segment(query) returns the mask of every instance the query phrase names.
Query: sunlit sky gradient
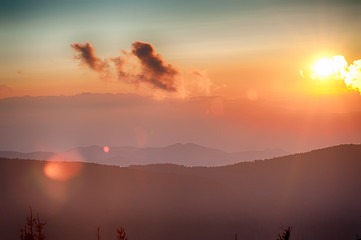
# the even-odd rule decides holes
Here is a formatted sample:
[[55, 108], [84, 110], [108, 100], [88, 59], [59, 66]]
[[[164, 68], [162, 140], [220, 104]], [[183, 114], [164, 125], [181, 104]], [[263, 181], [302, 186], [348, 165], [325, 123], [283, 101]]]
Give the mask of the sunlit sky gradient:
[[[0, 13], [0, 98], [20, 96], [70, 96], [85, 92], [96, 93], [131, 93], [143, 96], [152, 96], [159, 100], [165, 97], [186, 98], [208, 96], [218, 96], [227, 100], [242, 99], [262, 105], [284, 103], [276, 107], [304, 111], [310, 106], [314, 109], [327, 109], [327, 111], [340, 113], [360, 111], [361, 97], [357, 91], [350, 90], [340, 83], [314, 80], [310, 78], [309, 70], [318, 58], [343, 55], [349, 64], [361, 57], [361, 2], [356, 0], [312, 1], [269, 0], [243, 1], [187, 0], [183, 1], [169, 0], [145, 1], [87, 0], [65, 0], [61, 1], [45, 0], [15, 0], [1, 2]], [[180, 73], [179, 78], [185, 86], [186, 94], [162, 94], [161, 90], [154, 91], [147, 85], [136, 85], [120, 80], [113, 76], [105, 80], [100, 78], [98, 74], [73, 57], [77, 56], [70, 44], [89, 42], [94, 48], [98, 57], [104, 59], [119, 56], [122, 50], [131, 51], [131, 46], [136, 41], [150, 43], [167, 64], [171, 64]], [[330, 101], [310, 101], [322, 95]], [[245, 111], [243, 107], [238, 120]], [[300, 76], [300, 69], [305, 76]], [[274, 122], [278, 121], [276, 116]]]
[[247, 88], [257, 89], [261, 92], [276, 92], [299, 89], [300, 85], [304, 88], [311, 88], [306, 84], [300, 83], [299, 68], [307, 68], [318, 56], [341, 54], [349, 61], [360, 59], [361, 26], [360, 1], [180, 1], [160, 1], [7, 1], [1, 5], [0, 24], [1, 36], [0, 40], [1, 96], [42, 95], [70, 95], [83, 92], [121, 92], [136, 91], [118, 81], [105, 83], [99, 80], [97, 74], [81, 67], [73, 58], [74, 54], [69, 44], [89, 42], [95, 47], [97, 55], [104, 58], [119, 55], [119, 49], [128, 50], [133, 42], [137, 40], [151, 43], [167, 62], [181, 69], [184, 75], [196, 69], [204, 71], [215, 85], [213, 95], [241, 96]]

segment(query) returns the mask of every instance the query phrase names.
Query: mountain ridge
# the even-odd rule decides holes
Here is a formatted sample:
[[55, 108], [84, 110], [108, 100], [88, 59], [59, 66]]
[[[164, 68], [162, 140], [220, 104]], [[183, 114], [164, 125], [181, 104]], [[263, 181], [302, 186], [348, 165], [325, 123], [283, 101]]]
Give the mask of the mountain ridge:
[[232, 152], [227, 152], [218, 149], [207, 147], [192, 143], [176, 143], [163, 147], [145, 147], [143, 148], [127, 146], [109, 147], [109, 152], [104, 152], [103, 147], [98, 145], [94, 145], [74, 148], [61, 152], [38, 152], [24, 153], [13, 151], [0, 151], [0, 157], [41, 160], [57, 159], [57, 157], [63, 161], [78, 161], [93, 162], [103, 164], [124, 166], [135, 165], [143, 165], [161, 163], [170, 163], [191, 166], [216, 166], [232, 164], [237, 162], [248, 161], [259, 159], [263, 159], [288, 154], [285, 151], [276, 149], [256, 151]]
[[31, 205], [47, 223], [45, 230], [47, 238], [56, 240], [65, 239], [71, 240], [92, 238], [96, 237], [96, 229], [100, 225], [103, 239], [113, 239], [115, 227], [124, 226], [130, 238], [142, 240], [191, 239], [232, 239], [236, 233], [240, 239], [272, 239], [279, 233], [281, 227], [292, 226], [292, 239], [322, 240], [355, 239], [355, 235], [360, 233], [361, 227], [359, 222], [361, 195], [361, 178], [359, 172], [361, 168], [361, 145], [349, 144], [330, 147], [271, 159], [248, 162], [219, 167], [188, 167], [169, 164], [123, 167], [103, 165], [92, 163], [80, 163], [62, 162], [56, 167], [82, 167], [79, 173], [66, 181], [59, 181], [51, 179], [44, 174], [48, 162], [35, 160], [0, 159], [0, 190], [3, 207], [0, 212], [5, 218], [0, 219], [0, 227], [5, 239], [16, 240], [20, 229], [25, 223], [24, 217], [28, 211], [27, 206]]

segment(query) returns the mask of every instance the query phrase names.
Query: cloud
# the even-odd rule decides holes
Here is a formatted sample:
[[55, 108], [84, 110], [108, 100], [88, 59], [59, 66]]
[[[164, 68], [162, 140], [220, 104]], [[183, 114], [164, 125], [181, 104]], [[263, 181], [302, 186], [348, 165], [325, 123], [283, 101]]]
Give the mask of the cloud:
[[[171, 65], [166, 63], [160, 55], [156, 53], [154, 47], [150, 43], [146, 43], [137, 41], [132, 44], [131, 52], [129, 53], [122, 49], [123, 56], [117, 57], [112, 59], [117, 71], [118, 78], [121, 80], [126, 80], [134, 84], [145, 83], [152, 87], [156, 89], [160, 89], [167, 92], [176, 92], [177, 90], [176, 76], [180, 73]], [[137, 61], [132, 63], [132, 58], [136, 58]], [[129, 65], [133, 65], [130, 68]], [[131, 78], [131, 81], [128, 79]]]
[[137, 75], [137, 80], [150, 84], [153, 87], [164, 90], [169, 92], [173, 92], [177, 91], [177, 89], [174, 85], [174, 81], [175, 82], [172, 78], [161, 77], [153, 76], [149, 76], [141, 74], [139, 75]]
[[361, 94], [361, 59], [353, 62], [348, 68], [345, 74], [344, 75], [344, 80], [348, 87], [349, 87], [360, 92]]
[[129, 76], [129, 75], [124, 69], [125, 62], [126, 62], [124, 57], [119, 56], [119, 57], [110, 58], [112, 59], [110, 60], [114, 63], [117, 74], [119, 79], [123, 79]]
[[208, 94], [206, 95], [210, 94], [210, 89], [212, 85], [212, 84], [210, 80], [205, 71], [195, 70], [191, 73], [196, 77], [196, 81], [195, 81], [197, 86], [200, 90], [202, 92]]
[[84, 43], [86, 44], [76, 43], [71, 45], [71, 47], [79, 54], [74, 58], [81, 60], [81, 62], [85, 64], [92, 69], [98, 72], [103, 74], [107, 74], [108, 70], [108, 65], [106, 61], [101, 59], [97, 57], [95, 53], [95, 49], [91, 46], [89, 42]]
[[[210, 88], [212, 85], [206, 73], [202, 71], [196, 70], [189, 77], [189, 83], [185, 83], [185, 79], [175, 67], [165, 61], [161, 55], [156, 52], [154, 47], [149, 43], [139, 41], [135, 41], [131, 46], [131, 50], [129, 52], [125, 50], [120, 50], [121, 54], [117, 56], [109, 57], [103, 60], [96, 56], [94, 48], [87, 41], [85, 44], [77, 43], [71, 45], [78, 55], [74, 57], [81, 61], [87, 66], [93, 70], [98, 72], [103, 77], [108, 78], [112, 75], [116, 74], [117, 79], [126, 83], [136, 86], [138, 90], [145, 89], [149, 92], [149, 87], [156, 91], [151, 94], [169, 96], [169, 94], [185, 97], [190, 92], [194, 91], [198, 94], [210, 94]], [[189, 90], [185, 88], [190, 88]]]
[[164, 76], [173, 77], [179, 73], [169, 64], [167, 66], [164, 62], [164, 61], [160, 55], [155, 53], [153, 46], [151, 44], [137, 41], [132, 44], [132, 52], [140, 61], [145, 70], [151, 74], [155, 76]]

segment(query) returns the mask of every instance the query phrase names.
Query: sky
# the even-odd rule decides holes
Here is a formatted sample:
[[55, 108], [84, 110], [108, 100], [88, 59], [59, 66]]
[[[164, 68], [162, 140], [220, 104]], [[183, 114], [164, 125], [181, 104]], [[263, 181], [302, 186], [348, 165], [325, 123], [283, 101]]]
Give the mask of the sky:
[[[256, 149], [271, 147], [288, 148], [295, 151], [333, 144], [353, 142], [358, 144], [361, 139], [357, 137], [361, 99], [359, 90], [361, 58], [361, 2], [356, 0], [342, 1], [335, 0], [297, 1], [274, 0], [240, 1], [229, 0], [223, 1], [206, 0], [188, 1], [162, 0], [152, 1], [78, 0], [70, 1], [36, 0], [32, 1], [22, 0], [7, 1], [2, 0], [0, 12], [0, 87], [1, 115], [8, 116], [11, 109], [21, 117], [20, 105], [12, 109], [8, 97], [20, 97], [26, 106], [26, 96], [59, 96], [76, 96], [83, 93], [103, 94], [107, 93], [123, 95], [132, 94], [153, 105], [153, 101], [178, 102], [173, 107], [183, 109], [181, 116], [171, 112], [167, 122], [167, 112], [157, 112], [157, 124], [146, 123], [147, 132], [160, 125], [169, 127], [162, 130], [165, 134], [155, 140], [150, 139], [145, 146], [172, 144], [176, 142], [194, 142], [230, 150], [250, 148]], [[217, 116], [221, 120], [212, 123], [212, 128], [193, 134], [211, 119], [192, 116], [190, 105], [196, 99], [206, 99], [207, 111]], [[17, 147], [17, 137], [5, 129], [7, 122], [0, 126], [1, 130], [14, 139], [13, 143], [0, 145], [1, 149], [23, 149], [30, 150], [67, 148], [68, 145], [27, 147], [28, 142], [21, 143], [22, 147]], [[326, 58], [333, 64], [332, 56], [343, 56], [347, 64], [324, 74], [323, 69], [315, 69], [317, 61]], [[301, 131], [292, 131], [298, 126], [289, 122], [308, 121], [312, 127], [299, 144]], [[193, 121], [189, 128], [177, 132], [176, 116]], [[85, 141], [84, 137], [73, 145], [105, 144], [106, 136], [103, 141]], [[209, 131], [222, 132], [222, 138], [217, 141], [205, 137]], [[115, 145], [137, 145], [136, 141], [115, 140], [107, 141]], [[135, 114], [122, 119], [118, 123], [136, 121], [142, 114]], [[239, 131], [224, 130], [225, 125], [239, 127]], [[244, 130], [248, 132], [245, 138], [233, 136]], [[140, 111], [136, 104], [131, 104], [134, 112]], [[323, 129], [329, 136], [320, 135], [319, 129]], [[248, 137], [252, 139], [252, 144], [246, 144]], [[262, 136], [269, 140], [257, 141]], [[310, 138], [314, 144], [305, 144]], [[82, 106], [78, 106], [80, 112], [85, 111]], [[140, 126], [131, 125], [132, 130]], [[95, 126], [86, 125], [89, 130]], [[264, 130], [265, 136], [258, 132]]]

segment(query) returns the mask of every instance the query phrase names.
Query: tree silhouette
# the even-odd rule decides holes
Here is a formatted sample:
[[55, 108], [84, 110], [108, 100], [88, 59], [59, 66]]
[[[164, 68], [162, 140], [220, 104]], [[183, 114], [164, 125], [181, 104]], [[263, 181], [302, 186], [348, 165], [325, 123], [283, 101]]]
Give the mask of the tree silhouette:
[[35, 222], [36, 239], [39, 240], [44, 240], [45, 238], [45, 236], [43, 232], [43, 229], [46, 224], [46, 223], [40, 221], [39, 216], [39, 214], [37, 214], [37, 218]]
[[26, 224], [23, 229], [20, 230], [21, 234], [20, 235], [20, 239], [23, 240], [44, 240], [45, 238], [45, 236], [43, 232], [43, 229], [46, 224], [46, 223], [40, 221], [39, 215], [38, 213], [37, 218], [33, 218], [32, 208], [30, 207], [29, 206], [30, 212], [30, 216], [25, 218], [27, 220]]
[[283, 228], [284, 231], [281, 236], [280, 234], [278, 240], [289, 240], [290, 238], [291, 227], [287, 227], [289, 228]]
[[119, 240], [128, 240], [128, 237], [127, 239], [126, 234], [124, 228], [121, 227], [120, 231], [118, 228], [117, 231], [117, 235], [118, 233], [117, 238]]

